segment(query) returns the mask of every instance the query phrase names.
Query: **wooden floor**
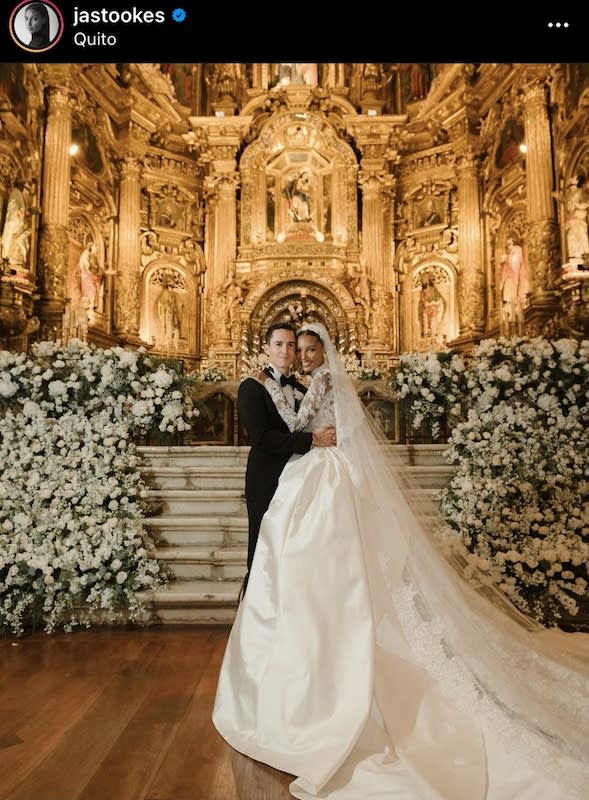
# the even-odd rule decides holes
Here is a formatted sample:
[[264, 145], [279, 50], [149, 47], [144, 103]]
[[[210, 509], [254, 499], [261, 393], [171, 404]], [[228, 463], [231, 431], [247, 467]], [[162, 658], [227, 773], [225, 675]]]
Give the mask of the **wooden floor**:
[[287, 800], [292, 777], [235, 753], [216, 732], [210, 719], [218, 675], [229, 631], [228, 627], [153, 627], [149, 628], [97, 628], [53, 635], [39, 633], [21, 638], [0, 640], [0, 800]]

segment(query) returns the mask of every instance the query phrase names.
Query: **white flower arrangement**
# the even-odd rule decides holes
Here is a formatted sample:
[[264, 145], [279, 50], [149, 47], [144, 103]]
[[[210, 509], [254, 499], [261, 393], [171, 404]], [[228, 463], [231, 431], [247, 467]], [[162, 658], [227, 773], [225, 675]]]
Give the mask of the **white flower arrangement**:
[[358, 368], [355, 374], [358, 380], [378, 380], [384, 377], [384, 373], [376, 367], [362, 365], [358, 367]]
[[401, 395], [414, 400], [417, 418], [432, 420], [444, 410], [454, 417], [448, 458], [458, 466], [448, 486], [440, 494], [440, 506], [444, 521], [439, 535], [450, 552], [458, 552], [467, 562], [465, 577], [472, 579], [479, 574], [500, 588], [516, 607], [546, 625], [557, 625], [564, 618], [574, 617], [589, 600], [589, 468], [586, 455], [589, 450], [589, 342], [564, 339], [553, 342], [540, 337], [482, 341], [467, 363], [457, 353], [441, 360], [433, 354], [405, 359], [395, 379]]
[[435, 440], [439, 435], [444, 421], [460, 414], [465, 391], [464, 379], [465, 361], [461, 354], [444, 351], [439, 353], [409, 353], [401, 356], [399, 366], [392, 374], [391, 388], [396, 399], [407, 402], [412, 427], [417, 429], [423, 426], [429, 429], [431, 435]]
[[0, 351], [0, 414], [10, 409], [17, 410], [29, 401], [35, 402], [50, 416], [58, 416], [68, 411], [81, 410], [87, 415], [108, 407], [115, 419], [125, 418], [130, 429], [136, 436], [153, 432], [172, 434], [189, 430], [192, 418], [199, 413], [193, 407], [189, 391], [194, 382], [189, 376], [183, 374], [180, 362], [151, 356], [142, 349], [132, 351], [119, 347], [102, 349], [72, 338], [65, 346], [58, 341], [41, 342], [33, 346], [31, 355]]
[[344, 364], [346, 371], [350, 376], [359, 380], [377, 380], [384, 377], [384, 373], [376, 367], [373, 367], [368, 364], [363, 365], [358, 357], [353, 352], [344, 357]]
[[0, 616], [0, 630], [20, 635], [38, 623], [48, 632], [81, 624], [89, 625], [95, 610], [108, 620], [141, 621], [144, 611], [135, 593], [153, 589], [167, 580], [166, 568], [156, 559], [155, 545], [143, 528], [147, 495], [134, 439], [140, 434], [154, 430], [169, 433], [187, 430], [195, 412], [185, 392], [189, 382], [176, 366], [138, 351], [127, 351], [120, 348], [100, 349], [72, 339], [66, 347], [57, 342], [44, 342], [34, 347], [31, 355], [0, 352]]
[[198, 374], [198, 380], [204, 382], [217, 382], [226, 381], [228, 377], [225, 371], [218, 364], [212, 363], [201, 369]]

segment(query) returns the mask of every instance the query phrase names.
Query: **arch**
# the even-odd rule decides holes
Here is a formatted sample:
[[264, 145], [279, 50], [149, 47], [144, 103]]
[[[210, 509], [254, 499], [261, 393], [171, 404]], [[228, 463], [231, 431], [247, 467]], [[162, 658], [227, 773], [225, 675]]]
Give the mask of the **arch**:
[[310, 276], [302, 270], [295, 270], [287, 276], [281, 275], [260, 282], [246, 298], [240, 313], [241, 325], [240, 337], [242, 353], [256, 353], [260, 351], [265, 332], [270, 325], [279, 321], [292, 321], [297, 326], [311, 320], [321, 321], [326, 327], [340, 351], [347, 352], [355, 348], [357, 341], [356, 320], [356, 304], [348, 291], [340, 282], [316, 275]]

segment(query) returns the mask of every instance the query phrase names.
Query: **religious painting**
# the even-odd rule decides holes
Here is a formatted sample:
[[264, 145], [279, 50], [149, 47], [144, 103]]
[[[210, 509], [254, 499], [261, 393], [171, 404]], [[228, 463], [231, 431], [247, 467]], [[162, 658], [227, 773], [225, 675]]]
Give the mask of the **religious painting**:
[[194, 64], [190, 63], [162, 63], [160, 66], [161, 71], [167, 76], [174, 90], [176, 97], [180, 103], [189, 108], [193, 108], [194, 79], [193, 74]]
[[318, 82], [318, 67], [317, 63], [280, 63], [275, 65], [275, 74], [274, 85], [302, 85], [315, 86]]
[[496, 168], [502, 170], [514, 163], [521, 155], [520, 145], [522, 144], [524, 137], [524, 128], [522, 123], [515, 119], [510, 118], [505, 124], [500, 137], [498, 146], [495, 153], [495, 164]]
[[441, 196], [428, 195], [415, 205], [415, 227], [424, 227], [444, 224], [446, 216], [445, 199]]
[[178, 228], [183, 229], [183, 207], [170, 196], [163, 196], [156, 203], [154, 224], [159, 227], [174, 228]]
[[23, 64], [19, 63], [0, 63], [0, 99], [5, 98], [9, 101], [12, 112], [24, 120], [26, 115], [27, 92], [24, 83], [25, 68]]
[[89, 125], [85, 123], [72, 129], [72, 143], [78, 146], [78, 150], [75, 156], [77, 160], [95, 174], [99, 174], [103, 168], [103, 162], [97, 142], [93, 132]]

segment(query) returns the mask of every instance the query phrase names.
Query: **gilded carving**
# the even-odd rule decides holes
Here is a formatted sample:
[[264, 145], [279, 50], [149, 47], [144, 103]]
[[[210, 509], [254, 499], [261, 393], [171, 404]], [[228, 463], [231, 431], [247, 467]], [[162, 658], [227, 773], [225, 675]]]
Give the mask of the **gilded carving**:
[[71, 101], [69, 92], [63, 88], [54, 86], [49, 88], [47, 93], [48, 99], [49, 114], [66, 113], [69, 115], [71, 107]]
[[64, 227], [44, 225], [41, 229], [39, 248], [39, 259], [38, 264], [41, 295], [44, 299], [65, 297], [65, 284], [67, 272], [68, 234]]
[[226, 345], [230, 343], [230, 331], [228, 327], [228, 312], [227, 301], [224, 288], [220, 285], [214, 292], [207, 305], [208, 324], [207, 329], [209, 346]]
[[460, 275], [459, 286], [460, 328], [460, 334], [468, 334], [479, 333], [484, 330], [485, 311], [484, 300], [484, 293], [485, 281], [483, 272], [479, 270], [475, 272], [470, 272]]
[[538, 105], [544, 107], [546, 102], [546, 80], [542, 77], [535, 77], [524, 86], [523, 91], [524, 99], [526, 105]]
[[200, 167], [192, 160], [177, 158], [159, 153], [148, 152], [144, 160], [146, 168], [154, 171], [163, 171], [167, 173], [172, 173], [181, 177], [194, 179], [200, 175]]
[[530, 271], [530, 280], [532, 296], [553, 290], [555, 285], [555, 280], [560, 268], [560, 247], [558, 229], [555, 220], [544, 220], [530, 224], [528, 238], [528, 255]]
[[393, 300], [390, 294], [380, 285], [374, 284], [372, 289], [373, 309], [370, 328], [370, 340], [375, 341], [389, 349], [392, 345], [394, 329]]
[[17, 167], [9, 157], [0, 154], [0, 179], [5, 185], [13, 185], [17, 172]]
[[116, 300], [116, 328], [118, 333], [127, 337], [133, 337], [137, 335], [140, 315], [139, 302], [138, 281], [134, 280], [129, 280], [127, 276], [135, 273], [135, 265], [121, 265], [120, 263], [117, 275], [117, 280], [115, 296]]
[[143, 165], [142, 159], [136, 154], [128, 151], [119, 158], [116, 163], [118, 167], [121, 180], [135, 179], [139, 180]]
[[418, 173], [426, 172], [451, 166], [455, 160], [453, 156], [449, 151], [432, 153], [427, 155], [421, 155], [413, 157], [409, 160], [403, 163], [400, 169], [400, 177], [405, 180]]

